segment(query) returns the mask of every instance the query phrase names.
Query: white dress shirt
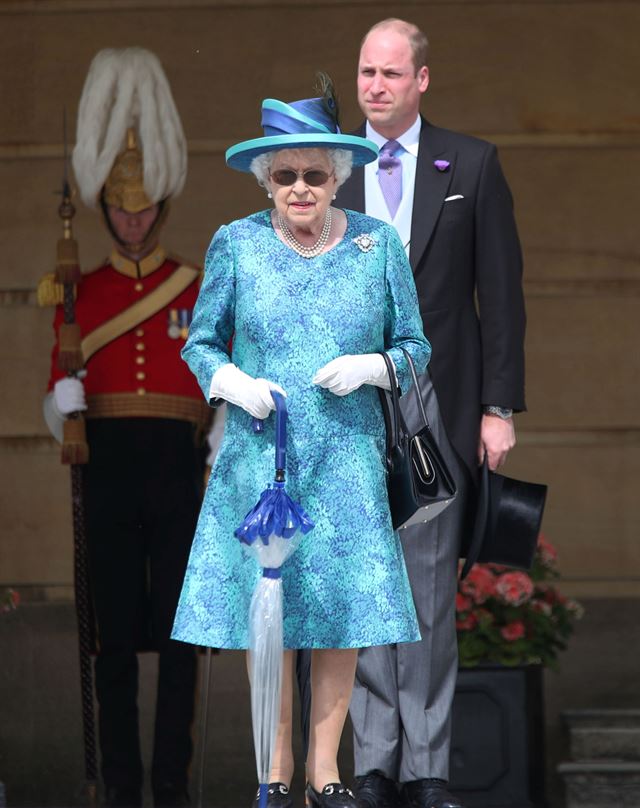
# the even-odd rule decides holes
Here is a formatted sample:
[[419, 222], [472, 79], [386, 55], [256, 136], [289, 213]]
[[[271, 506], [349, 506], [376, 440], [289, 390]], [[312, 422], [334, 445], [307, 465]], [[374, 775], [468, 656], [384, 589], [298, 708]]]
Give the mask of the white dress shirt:
[[[397, 156], [402, 162], [402, 198], [395, 217], [391, 217], [378, 180], [378, 161], [364, 165], [365, 210], [367, 214], [393, 225], [398, 232], [408, 257], [410, 246], [411, 222], [421, 121], [419, 115], [409, 129], [395, 139], [403, 148]], [[388, 140], [375, 131], [367, 121], [365, 136], [381, 148]]]

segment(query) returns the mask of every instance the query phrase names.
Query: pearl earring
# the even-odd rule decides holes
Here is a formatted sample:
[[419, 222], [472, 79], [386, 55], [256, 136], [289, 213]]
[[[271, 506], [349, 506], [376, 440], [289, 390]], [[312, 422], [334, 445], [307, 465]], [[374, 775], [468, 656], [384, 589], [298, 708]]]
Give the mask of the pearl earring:
[[332, 198], [334, 200], [336, 200], [337, 196], [335, 193]]
[[272, 193], [270, 192], [268, 192], [267, 195], [269, 199], [272, 199]]

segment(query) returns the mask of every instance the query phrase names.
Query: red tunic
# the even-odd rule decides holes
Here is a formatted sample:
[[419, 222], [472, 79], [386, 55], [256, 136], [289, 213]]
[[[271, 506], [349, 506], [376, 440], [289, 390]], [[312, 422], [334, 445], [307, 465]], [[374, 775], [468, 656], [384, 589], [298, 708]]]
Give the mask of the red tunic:
[[[86, 362], [87, 375], [84, 381], [88, 406], [87, 417], [166, 417], [206, 424], [209, 418], [210, 410], [194, 377], [180, 355], [199, 289], [195, 273], [193, 281], [171, 301], [153, 314], [150, 310], [138, 324], [98, 349]], [[84, 276], [78, 288], [75, 312], [83, 339], [95, 329], [142, 299], [174, 274], [181, 263], [168, 256], [159, 248], [137, 264], [114, 253], [107, 263]], [[54, 322], [56, 341], [52, 354], [49, 389], [65, 374], [58, 368], [58, 329], [63, 320], [62, 306], [57, 306]]]

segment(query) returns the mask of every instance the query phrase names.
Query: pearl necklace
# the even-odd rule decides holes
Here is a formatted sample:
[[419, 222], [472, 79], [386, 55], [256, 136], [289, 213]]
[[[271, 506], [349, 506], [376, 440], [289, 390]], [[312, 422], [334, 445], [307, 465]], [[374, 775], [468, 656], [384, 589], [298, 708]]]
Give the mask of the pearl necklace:
[[321, 253], [325, 247], [328, 241], [332, 224], [332, 212], [330, 206], [326, 212], [324, 224], [320, 235], [315, 244], [309, 247], [302, 244], [297, 240], [282, 217], [278, 212], [277, 219], [285, 243], [298, 254], [305, 258], [310, 258], [315, 257]]

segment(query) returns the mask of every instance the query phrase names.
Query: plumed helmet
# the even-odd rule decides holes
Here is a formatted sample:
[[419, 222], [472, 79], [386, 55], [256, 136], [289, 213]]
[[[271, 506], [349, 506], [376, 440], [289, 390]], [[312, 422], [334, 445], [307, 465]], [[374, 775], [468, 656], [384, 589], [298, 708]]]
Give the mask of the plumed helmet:
[[82, 199], [90, 207], [97, 207], [103, 188], [106, 202], [134, 213], [181, 192], [186, 178], [187, 150], [181, 122], [165, 75], [157, 57], [148, 50], [132, 47], [121, 49], [106, 49], [97, 53], [92, 62], [85, 83], [79, 105], [76, 144], [71, 159]]

